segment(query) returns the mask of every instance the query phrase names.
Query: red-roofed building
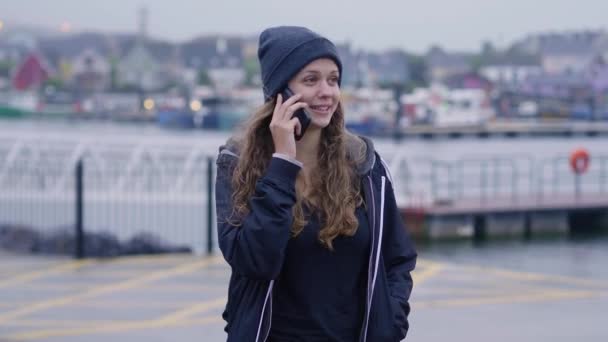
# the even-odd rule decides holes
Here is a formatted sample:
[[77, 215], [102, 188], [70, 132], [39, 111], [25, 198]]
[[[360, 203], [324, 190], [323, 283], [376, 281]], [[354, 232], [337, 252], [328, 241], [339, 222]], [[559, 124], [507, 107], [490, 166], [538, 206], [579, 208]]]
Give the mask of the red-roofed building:
[[49, 78], [49, 69], [42, 59], [41, 56], [35, 53], [30, 53], [16, 71], [12, 80], [12, 85], [14, 89], [22, 91], [37, 87]]

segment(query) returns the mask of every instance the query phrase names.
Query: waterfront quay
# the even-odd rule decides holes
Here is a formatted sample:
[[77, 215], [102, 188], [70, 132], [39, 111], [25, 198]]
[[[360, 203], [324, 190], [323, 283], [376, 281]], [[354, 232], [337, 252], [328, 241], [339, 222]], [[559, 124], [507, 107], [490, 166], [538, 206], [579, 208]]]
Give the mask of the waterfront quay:
[[535, 121], [533, 122], [498, 120], [472, 125], [441, 126], [431, 125], [419, 125], [407, 127], [400, 130], [399, 134], [399, 138], [446, 139], [473, 137], [485, 138], [492, 137], [509, 137], [513, 138], [522, 137], [557, 137], [582, 136], [608, 136], [608, 123], [604, 122], [549, 121]]
[[[88, 342], [105, 341], [226, 341], [221, 314], [225, 305], [230, 270], [217, 248], [214, 222], [208, 217], [210, 160], [230, 135], [207, 131], [178, 133], [159, 130], [155, 127], [79, 124], [69, 125], [16, 122], [0, 126], [3, 161], [0, 215], [6, 223], [50, 233], [60, 227], [72, 227], [78, 214], [75, 204], [75, 162], [84, 158], [83, 232], [102, 233], [126, 240], [141, 232], [158, 236], [164, 241], [190, 247], [194, 254], [74, 260], [69, 256], [0, 252], [0, 341]], [[375, 138], [374, 144], [392, 171], [394, 191], [402, 208], [427, 209], [426, 215], [453, 214], [424, 225], [428, 234], [444, 234], [426, 243], [416, 241], [420, 260], [413, 274], [414, 286], [409, 341], [516, 341], [520, 342], [569, 341], [607, 341], [608, 335], [604, 318], [608, 302], [607, 237], [579, 240], [563, 231], [567, 217], [560, 211], [530, 215], [529, 223], [535, 233], [541, 225], [557, 233], [545, 240], [534, 234], [522, 240], [526, 219], [522, 213], [488, 213], [502, 203], [520, 210], [545, 210], [545, 205], [561, 198], [575, 199], [579, 185], [579, 204], [606, 192], [606, 141], [599, 137], [535, 138], [523, 136], [515, 139], [406, 140], [400, 143]], [[569, 152], [581, 146], [586, 147], [592, 159], [588, 172], [577, 178], [568, 165]], [[473, 239], [476, 228], [485, 225], [488, 238], [501, 231], [496, 227], [514, 227], [512, 239]], [[406, 217], [406, 226], [415, 234], [420, 211], [415, 211], [413, 217]], [[444, 242], [448, 232], [456, 232], [459, 242]], [[464, 215], [454, 212], [463, 208], [470, 210]], [[575, 229], [586, 230], [583, 220]]]
[[[0, 342], [28, 341], [51, 342], [88, 341], [144, 341], [149, 342], [172, 341], [226, 341], [221, 314], [225, 303], [230, 270], [219, 253], [208, 257], [180, 255], [74, 260], [68, 258], [33, 256], [2, 253], [0, 267]], [[601, 263], [608, 255], [605, 238], [591, 241], [539, 241], [528, 243], [491, 244], [474, 247], [468, 244], [419, 247], [420, 259], [413, 276], [415, 285], [411, 301], [410, 330], [408, 340], [425, 342], [445, 340], [458, 341], [519, 341], [523, 342], [556, 341], [606, 341], [608, 334], [603, 318], [608, 304], [608, 275]]]

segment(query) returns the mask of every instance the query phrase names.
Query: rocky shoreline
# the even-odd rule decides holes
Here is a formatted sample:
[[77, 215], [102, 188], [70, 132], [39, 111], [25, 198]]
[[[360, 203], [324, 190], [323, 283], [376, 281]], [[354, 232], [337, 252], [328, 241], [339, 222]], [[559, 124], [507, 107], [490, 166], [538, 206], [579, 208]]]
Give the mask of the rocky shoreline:
[[[70, 227], [59, 228], [46, 233], [41, 232], [32, 227], [16, 225], [0, 224], [0, 249], [21, 253], [47, 255], [74, 255], [76, 242], [74, 229]], [[193, 253], [189, 246], [173, 246], [166, 243], [156, 236], [148, 233], [140, 233], [125, 241], [121, 241], [112, 234], [105, 232], [92, 232], [84, 234], [84, 257], [113, 257], [131, 255], [177, 253]]]

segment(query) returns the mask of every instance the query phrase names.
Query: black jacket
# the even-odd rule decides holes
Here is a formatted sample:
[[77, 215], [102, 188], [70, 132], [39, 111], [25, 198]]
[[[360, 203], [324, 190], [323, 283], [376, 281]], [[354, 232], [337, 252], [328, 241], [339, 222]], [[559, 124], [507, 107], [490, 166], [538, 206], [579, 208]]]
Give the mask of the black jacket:
[[[221, 251], [232, 269], [228, 293], [228, 301], [223, 316], [227, 323], [225, 328], [229, 342], [265, 341], [269, 333], [272, 314], [272, 293], [274, 282], [281, 270], [292, 223], [292, 208], [295, 203], [295, 179], [299, 170], [297, 165], [276, 157], [272, 159], [263, 177], [257, 182], [255, 192], [249, 203], [252, 211], [243, 219], [240, 227], [233, 226], [226, 221], [233, 214], [231, 178], [238, 159], [238, 148], [229, 142], [226, 146], [222, 146], [217, 160], [216, 201], [218, 228], [218, 239]], [[371, 141], [349, 135], [347, 142], [350, 155], [356, 151], [363, 151], [365, 157], [358, 166], [372, 237], [372, 244], [369, 259], [366, 310], [359, 340], [366, 342], [396, 342], [405, 338], [408, 329], [409, 299], [413, 284], [410, 273], [415, 267], [417, 256], [396, 205], [390, 174], [385, 164], [373, 148]]]

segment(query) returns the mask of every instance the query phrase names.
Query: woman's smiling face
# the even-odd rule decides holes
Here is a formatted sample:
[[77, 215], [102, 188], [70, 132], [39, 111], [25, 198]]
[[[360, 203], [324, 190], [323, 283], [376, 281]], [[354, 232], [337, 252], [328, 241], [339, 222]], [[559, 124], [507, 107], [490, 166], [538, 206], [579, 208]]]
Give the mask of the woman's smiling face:
[[322, 58], [313, 61], [307, 65], [290, 80], [288, 87], [296, 94], [302, 95], [300, 101], [308, 104], [306, 111], [311, 115], [311, 125], [319, 128], [323, 128], [328, 126], [334, 113], [338, 106], [340, 99], [340, 92], [339, 81], [340, 77], [338, 67], [332, 59], [326, 58]]

